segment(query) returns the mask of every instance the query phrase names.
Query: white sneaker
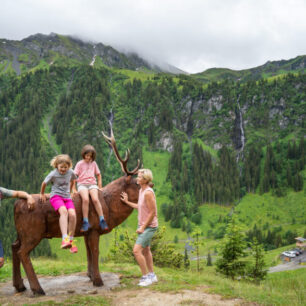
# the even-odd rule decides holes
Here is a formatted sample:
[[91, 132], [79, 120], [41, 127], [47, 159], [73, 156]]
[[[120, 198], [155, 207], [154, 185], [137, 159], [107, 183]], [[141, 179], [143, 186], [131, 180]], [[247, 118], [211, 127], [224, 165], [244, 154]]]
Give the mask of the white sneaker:
[[142, 276], [138, 284], [138, 286], [142, 286], [142, 287], [151, 285], [152, 283], [152, 281], [150, 277], [146, 275], [144, 276]]
[[158, 282], [157, 275], [156, 277], [155, 273], [150, 273], [148, 274], [150, 278], [152, 283]]

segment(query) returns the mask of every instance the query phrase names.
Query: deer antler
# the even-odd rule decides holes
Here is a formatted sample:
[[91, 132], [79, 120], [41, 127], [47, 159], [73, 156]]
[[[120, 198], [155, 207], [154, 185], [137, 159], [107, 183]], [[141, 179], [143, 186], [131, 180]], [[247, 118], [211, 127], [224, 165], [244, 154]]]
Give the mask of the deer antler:
[[138, 162], [136, 167], [134, 170], [130, 171], [127, 169], [127, 163], [129, 159], [130, 155], [130, 151], [128, 148], [126, 151], [124, 160], [120, 157], [116, 144], [116, 142], [113, 134], [113, 130], [111, 128], [111, 135], [110, 137], [106, 136], [102, 131], [102, 133], [106, 141], [112, 148], [119, 163], [120, 163], [122, 171], [128, 175], [132, 175], [136, 174], [139, 169], [140, 165], [140, 161], [138, 158]]

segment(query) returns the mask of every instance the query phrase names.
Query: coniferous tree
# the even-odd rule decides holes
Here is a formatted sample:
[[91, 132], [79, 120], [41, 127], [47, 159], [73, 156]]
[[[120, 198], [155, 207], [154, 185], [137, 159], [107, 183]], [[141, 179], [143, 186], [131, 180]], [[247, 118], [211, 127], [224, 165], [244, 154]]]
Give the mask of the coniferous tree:
[[255, 237], [254, 239], [251, 248], [252, 248], [252, 252], [254, 260], [254, 262], [250, 267], [248, 270], [248, 273], [250, 277], [254, 282], [258, 283], [263, 280], [264, 280], [267, 274], [267, 270], [265, 268], [264, 255], [264, 251], [262, 247], [259, 243]]
[[246, 267], [246, 262], [243, 258], [245, 254], [245, 249], [246, 245], [244, 241], [244, 235], [241, 229], [237, 223], [235, 216], [228, 225], [226, 232], [226, 234], [221, 246], [221, 256], [216, 262], [216, 267], [217, 271], [233, 279], [234, 279], [238, 276], [244, 276]]

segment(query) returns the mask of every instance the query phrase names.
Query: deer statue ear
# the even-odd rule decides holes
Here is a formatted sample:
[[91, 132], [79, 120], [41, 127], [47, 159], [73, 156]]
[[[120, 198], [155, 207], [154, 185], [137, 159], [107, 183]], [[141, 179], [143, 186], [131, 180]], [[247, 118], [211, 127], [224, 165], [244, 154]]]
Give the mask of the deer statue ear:
[[129, 175], [125, 177], [125, 180], [127, 184], [130, 184], [132, 177], [133, 176]]

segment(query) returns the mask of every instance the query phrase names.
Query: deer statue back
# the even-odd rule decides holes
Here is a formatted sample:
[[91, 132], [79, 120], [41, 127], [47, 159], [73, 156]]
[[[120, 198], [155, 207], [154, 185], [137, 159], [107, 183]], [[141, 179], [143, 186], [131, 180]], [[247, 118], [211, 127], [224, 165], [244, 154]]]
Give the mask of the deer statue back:
[[[82, 202], [79, 194], [74, 195], [73, 200], [76, 209], [77, 221], [75, 236], [84, 236], [87, 254], [87, 261], [88, 263], [87, 274], [95, 286], [102, 286], [103, 282], [99, 270], [99, 236], [107, 233], [120, 224], [131, 214], [132, 210], [129, 206], [122, 203], [120, 195], [123, 191], [127, 193], [130, 200], [134, 202], [138, 201], [139, 186], [136, 183], [136, 179], [132, 177], [139, 170], [139, 160], [137, 167], [131, 171], [126, 168], [130, 153], [128, 149], [124, 161], [120, 156], [117, 149], [115, 139], [111, 130], [111, 137], [104, 136], [106, 140], [111, 146], [119, 163], [125, 175], [113, 181], [104, 187], [99, 193], [99, 199], [104, 198], [103, 204], [103, 210], [106, 221], [109, 227], [108, 231], [100, 229], [98, 216], [90, 199], [89, 212], [89, 220], [91, 227], [87, 233], [80, 232], [82, 224]], [[45, 293], [41, 287], [32, 265], [30, 257], [30, 253], [40, 242], [44, 238], [62, 237], [59, 226], [59, 214], [55, 212], [49, 201], [42, 203], [39, 200], [39, 194], [32, 195], [35, 200], [35, 205], [34, 210], [28, 211], [26, 200], [19, 199], [15, 202], [14, 209], [14, 217], [17, 234], [17, 239], [12, 245], [13, 277], [13, 285], [18, 292], [26, 290], [21, 276], [20, 263], [22, 263], [33, 293], [44, 295]]]

